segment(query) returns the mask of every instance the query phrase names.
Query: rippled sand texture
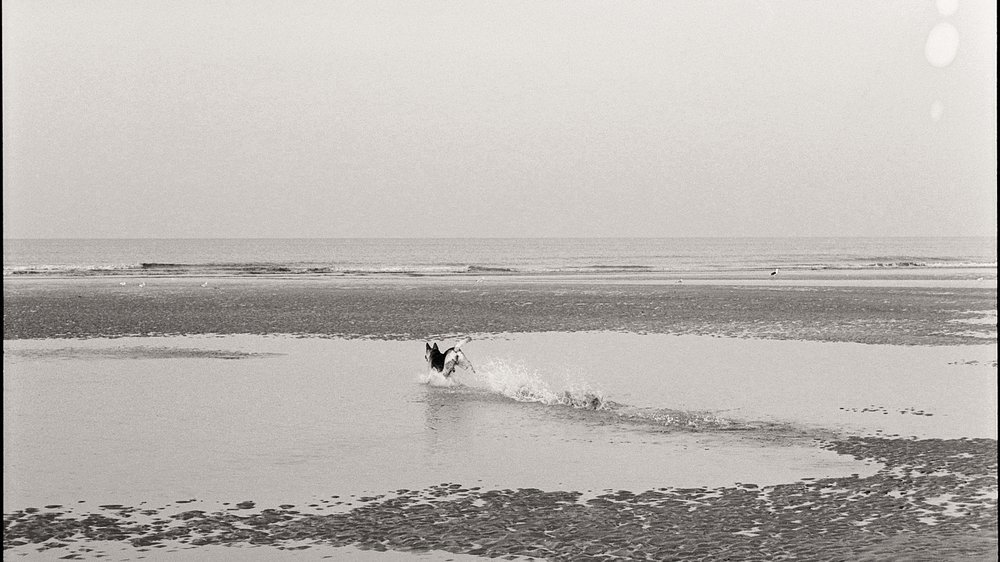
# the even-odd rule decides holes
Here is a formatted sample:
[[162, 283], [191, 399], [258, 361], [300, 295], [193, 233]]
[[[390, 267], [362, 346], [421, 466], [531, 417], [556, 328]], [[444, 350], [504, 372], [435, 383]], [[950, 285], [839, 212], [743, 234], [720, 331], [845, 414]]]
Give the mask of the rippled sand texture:
[[[208, 545], [264, 546], [305, 549], [352, 545], [367, 549], [416, 552], [443, 551], [495, 557], [511, 555], [554, 560], [611, 559], [646, 560], [775, 560], [779, 559], [838, 560], [991, 560], [996, 558], [996, 442], [992, 440], [927, 440], [918, 442], [858, 438], [829, 445], [840, 453], [882, 461], [886, 467], [873, 477], [833, 478], [762, 487], [750, 484], [732, 487], [610, 492], [585, 500], [579, 492], [542, 491], [534, 488], [487, 490], [451, 482], [419, 490], [402, 489], [374, 497], [352, 498], [353, 510], [329, 515], [303, 513], [290, 504], [256, 511], [253, 502], [243, 502], [219, 511], [190, 510], [163, 516], [160, 509], [111, 505], [83, 514], [57, 505], [5, 514], [4, 549], [33, 544], [68, 552], [70, 557], [90, 556], [101, 551], [73, 548], [76, 541], [126, 541], [141, 552], [164, 547], [172, 551]], [[321, 504], [343, 503], [323, 498]]]
[[[614, 283], [543, 283], [433, 279], [387, 281], [236, 279], [214, 281], [210, 287], [201, 287], [200, 280], [174, 279], [151, 281], [146, 287], [121, 286], [112, 279], [20, 280], [4, 283], [4, 339], [55, 337], [116, 337], [128, 335], [278, 333], [408, 339], [421, 339], [443, 334], [600, 330], [871, 343], [935, 345], [996, 342], [996, 288], [867, 286], [634, 284]], [[975, 324], [991, 315], [993, 324]]]

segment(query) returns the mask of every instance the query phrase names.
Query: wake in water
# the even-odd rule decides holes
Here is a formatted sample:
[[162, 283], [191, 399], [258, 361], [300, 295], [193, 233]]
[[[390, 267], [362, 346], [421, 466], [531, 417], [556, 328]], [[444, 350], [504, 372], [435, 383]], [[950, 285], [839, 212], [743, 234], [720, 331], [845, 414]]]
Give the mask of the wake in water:
[[783, 432], [789, 429], [785, 424], [769, 422], [750, 422], [728, 419], [711, 412], [687, 411], [664, 408], [641, 408], [609, 400], [603, 390], [592, 388], [587, 382], [568, 384], [563, 388], [553, 388], [538, 371], [524, 365], [514, 364], [498, 359], [492, 359], [484, 363], [473, 373], [467, 371], [460, 377], [444, 377], [439, 373], [431, 371], [417, 377], [420, 382], [429, 386], [446, 388], [451, 392], [459, 393], [463, 399], [492, 401], [500, 399], [523, 403], [533, 403], [560, 409], [564, 413], [574, 412], [571, 417], [586, 420], [629, 424], [656, 430], [723, 431], [762, 430], [778, 430]]
[[553, 406], [558, 405], [591, 410], [607, 409], [609, 405], [605, 400], [602, 392], [590, 389], [588, 385], [554, 392], [537, 372], [524, 366], [511, 364], [497, 359], [492, 359], [475, 371], [466, 371], [466, 378], [470, 384], [463, 384], [454, 376], [446, 377], [441, 373], [431, 369], [417, 377], [419, 382], [434, 387], [463, 387], [471, 391], [478, 390], [519, 402], [530, 402]]

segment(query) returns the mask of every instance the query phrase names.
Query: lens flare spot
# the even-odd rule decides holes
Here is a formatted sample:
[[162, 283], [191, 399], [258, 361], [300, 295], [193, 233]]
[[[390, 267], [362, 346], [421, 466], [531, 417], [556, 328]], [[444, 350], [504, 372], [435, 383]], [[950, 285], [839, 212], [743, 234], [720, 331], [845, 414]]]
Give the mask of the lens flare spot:
[[937, 100], [932, 103], [930, 111], [930, 115], [933, 121], [938, 122], [942, 116], [944, 108], [942, 102], [939, 100]]
[[948, 22], [941, 22], [934, 27], [929, 33], [925, 47], [925, 55], [928, 61], [931, 65], [939, 68], [948, 66], [954, 59], [957, 53], [959, 45], [959, 34], [956, 28]]
[[958, 0], [937, 0], [936, 3], [937, 8], [940, 14], [945, 17], [953, 15], [958, 9]]

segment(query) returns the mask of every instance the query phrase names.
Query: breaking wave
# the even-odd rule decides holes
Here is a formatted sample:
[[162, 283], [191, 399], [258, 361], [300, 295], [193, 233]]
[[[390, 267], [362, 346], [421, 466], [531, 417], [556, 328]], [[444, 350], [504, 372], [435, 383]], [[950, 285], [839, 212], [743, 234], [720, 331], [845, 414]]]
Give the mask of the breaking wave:
[[435, 239], [228, 239], [40, 240], [7, 239], [4, 244], [4, 276], [167, 275], [287, 276], [292, 275], [360, 276], [369, 275], [446, 275], [489, 276], [546, 274], [623, 275], [634, 276], [677, 273], [756, 272], [778, 269], [921, 270], [935, 268], [996, 268], [996, 237], [936, 238], [856, 238], [668, 239], [653, 238], [569, 239], [501, 238]]
[[269, 276], [331, 276], [354, 277], [377, 276], [473, 276], [482, 277], [512, 275], [648, 275], [652, 274], [771, 271], [775, 268], [794, 271], [829, 271], [844, 270], [859, 271], [969, 269], [996, 269], [998, 262], [966, 258], [861, 255], [857, 256], [817, 256], [816, 261], [802, 256], [786, 256], [746, 258], [716, 261], [711, 259], [674, 259], [652, 256], [645, 262], [590, 261], [590, 257], [536, 260], [528, 257], [511, 261], [458, 262], [442, 261], [425, 256], [411, 256], [384, 261], [367, 262], [330, 260], [310, 261], [175, 261], [146, 261], [134, 263], [27, 264], [23, 263], [6, 263], [3, 268], [4, 277], [21, 276], [78, 277], [93, 276], [211, 276], [234, 277]]
[[413, 276], [436, 275], [499, 275], [521, 272], [515, 267], [460, 264], [407, 264], [376, 266], [367, 266], [313, 263], [267, 263], [263, 262], [229, 263], [176, 263], [143, 262], [131, 264], [74, 265], [55, 264], [4, 266], [3, 276], [47, 276], [70, 277], [105, 276], [225, 276], [230, 277], [275, 275], [280, 276], [359, 276], [396, 275]]

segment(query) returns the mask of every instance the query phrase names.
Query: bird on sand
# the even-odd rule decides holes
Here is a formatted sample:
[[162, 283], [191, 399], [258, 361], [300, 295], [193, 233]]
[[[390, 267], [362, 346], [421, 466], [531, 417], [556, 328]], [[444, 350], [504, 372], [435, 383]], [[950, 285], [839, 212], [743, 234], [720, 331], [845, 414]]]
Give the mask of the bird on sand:
[[778, 270], [776, 267], [770, 274], [770, 276], [776, 276], [778, 272]]

